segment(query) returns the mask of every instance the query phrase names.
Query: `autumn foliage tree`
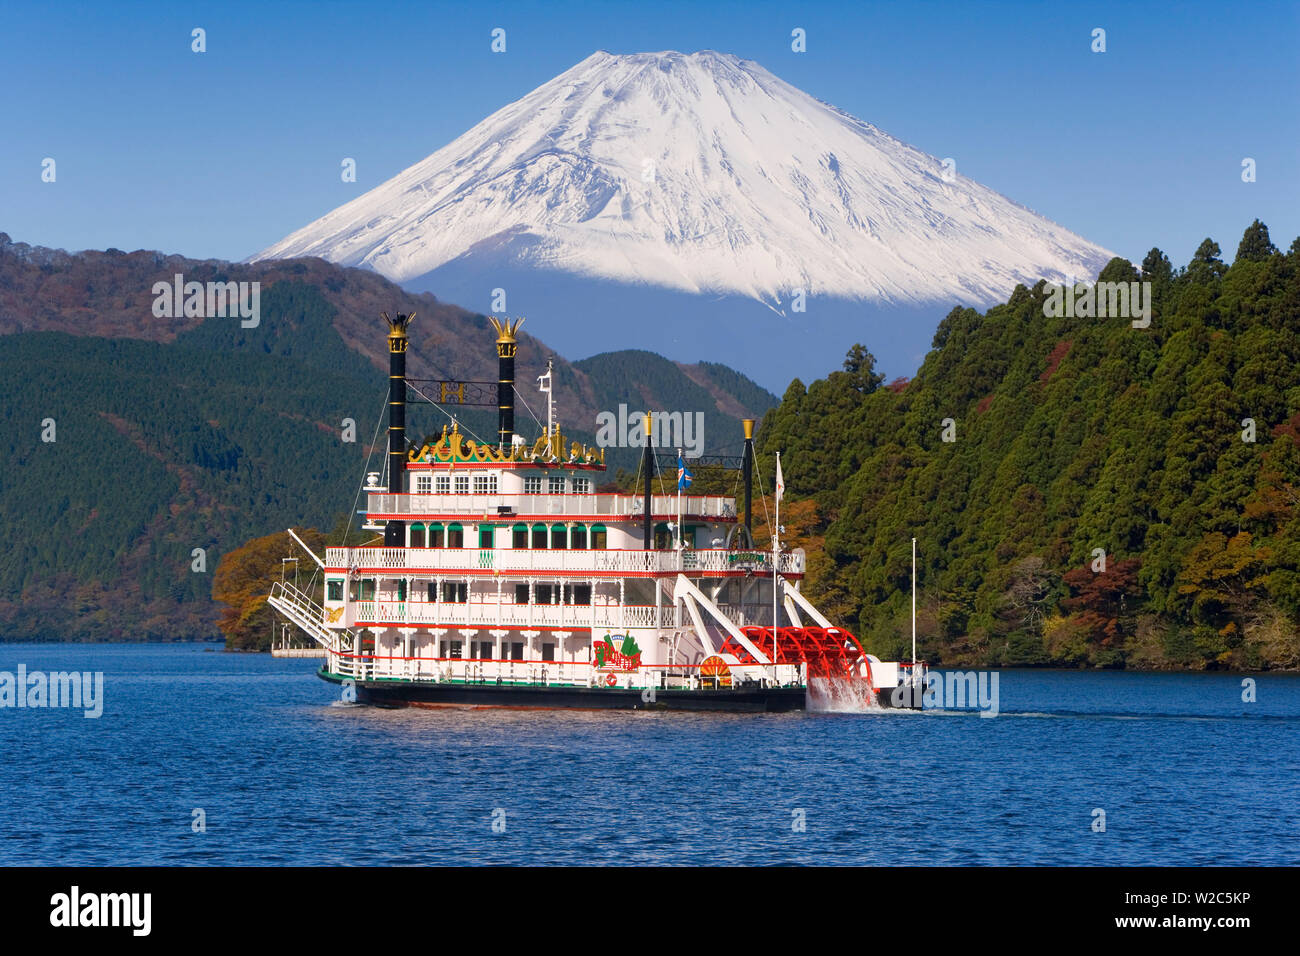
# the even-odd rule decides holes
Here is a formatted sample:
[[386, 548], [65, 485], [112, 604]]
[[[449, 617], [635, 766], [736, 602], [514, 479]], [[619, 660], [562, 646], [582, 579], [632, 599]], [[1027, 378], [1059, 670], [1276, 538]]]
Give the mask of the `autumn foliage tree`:
[[[253, 539], [223, 556], [213, 577], [213, 598], [224, 605], [217, 625], [225, 636], [228, 649], [269, 651], [274, 629], [279, 623], [278, 617], [267, 601], [272, 586], [282, 573], [282, 558], [298, 558], [300, 589], [308, 591], [308, 581], [316, 581], [309, 592], [318, 601], [323, 587], [314, 562], [285, 531]], [[297, 533], [318, 554], [322, 554], [326, 543], [325, 536], [314, 528]]]
[[1250, 532], [1243, 531], [1230, 537], [1218, 532], [1209, 533], [1193, 548], [1186, 565], [1179, 575], [1178, 593], [1185, 599], [1195, 620], [1218, 629], [1220, 633], [1231, 634], [1239, 628], [1237, 622], [1252, 605], [1265, 585], [1273, 550], [1267, 546], [1255, 546]]
[[1063, 599], [1061, 603], [1064, 608], [1072, 612], [1075, 623], [1082, 628], [1092, 641], [1102, 647], [1111, 647], [1121, 638], [1123, 623], [1136, 609], [1137, 603], [1134, 599], [1142, 594], [1137, 575], [1140, 564], [1136, 558], [1107, 562], [1104, 570], [1095, 572], [1089, 567], [1071, 569], [1063, 575], [1063, 582], [1071, 588], [1071, 596]]

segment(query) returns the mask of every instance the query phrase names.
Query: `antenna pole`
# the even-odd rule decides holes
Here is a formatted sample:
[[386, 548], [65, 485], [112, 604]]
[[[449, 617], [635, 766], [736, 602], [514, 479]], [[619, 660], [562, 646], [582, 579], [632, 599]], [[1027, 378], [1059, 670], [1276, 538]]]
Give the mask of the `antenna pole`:
[[915, 673], [916, 653], [916, 540], [914, 536], [912, 539], [912, 614], [911, 621], [912, 653], [913, 673]]
[[[773, 604], [773, 622], [772, 626], [773, 640], [772, 658], [774, 682], [777, 682], [778, 614], [778, 581], [779, 547], [778, 534], [781, 526], [779, 521], [780, 505], [782, 494], [780, 489], [776, 489], [775, 498], [775, 516], [771, 534], [773, 551], [772, 562]], [[780, 452], [776, 452], [776, 464], [778, 483], [780, 478]]]

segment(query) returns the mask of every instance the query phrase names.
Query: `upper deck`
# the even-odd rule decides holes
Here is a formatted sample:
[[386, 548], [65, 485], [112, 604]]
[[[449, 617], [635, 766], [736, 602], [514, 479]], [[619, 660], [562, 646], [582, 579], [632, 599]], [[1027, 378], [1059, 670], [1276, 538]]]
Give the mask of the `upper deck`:
[[[393, 494], [372, 491], [368, 496], [367, 517], [372, 520], [454, 517], [515, 518], [522, 520], [538, 518], [580, 518], [599, 517], [613, 521], [641, 519], [644, 513], [642, 496], [619, 493], [514, 493], [465, 491], [461, 493], [423, 493]], [[727, 523], [736, 521], [736, 500], [731, 496], [682, 494], [680, 503], [682, 518]], [[673, 520], [678, 512], [678, 498], [674, 495], [654, 495], [650, 511], [654, 520]]]

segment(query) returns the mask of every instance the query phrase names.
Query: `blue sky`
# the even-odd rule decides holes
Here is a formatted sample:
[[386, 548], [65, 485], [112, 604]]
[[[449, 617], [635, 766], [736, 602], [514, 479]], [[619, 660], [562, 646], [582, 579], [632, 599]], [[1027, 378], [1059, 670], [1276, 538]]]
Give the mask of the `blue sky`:
[[[66, 248], [154, 248], [195, 257], [243, 258], [383, 181], [593, 52], [717, 49], [753, 59], [787, 81], [938, 157], [954, 157], [958, 170], [1099, 244], [1134, 259], [1156, 244], [1181, 265], [1208, 234], [1231, 256], [1246, 224], [1260, 216], [1283, 248], [1300, 233], [1300, 9], [1297, 3], [597, 3], [131, 3], [65, 5], [8, 1], [0, 9], [0, 55], [8, 86], [0, 105], [0, 229], [20, 241]], [[340, 182], [341, 158], [357, 159], [358, 183]], [[792, 53], [790, 33], [797, 26], [807, 33], [807, 53]], [[207, 53], [190, 52], [193, 27], [207, 30]], [[494, 27], [507, 30], [507, 53], [490, 52]], [[57, 161], [57, 182], [40, 181], [45, 157]], [[1106, 53], [1090, 51], [1095, 27], [1106, 29]], [[1241, 182], [1244, 157], [1257, 163], [1257, 182]]]

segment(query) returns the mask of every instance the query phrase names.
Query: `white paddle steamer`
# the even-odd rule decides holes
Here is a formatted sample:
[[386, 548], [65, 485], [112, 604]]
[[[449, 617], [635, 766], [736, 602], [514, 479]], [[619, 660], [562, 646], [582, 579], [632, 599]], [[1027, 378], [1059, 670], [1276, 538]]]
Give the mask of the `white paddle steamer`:
[[833, 706], [919, 704], [920, 696], [902, 692], [922, 683], [924, 664], [878, 661], [799, 593], [806, 566], [803, 550], [757, 549], [750, 534], [753, 462], [753, 421], [745, 421], [742, 510], [732, 496], [690, 494], [682, 474], [677, 494], [654, 494], [653, 416], [645, 416], [640, 494], [598, 492], [605, 452], [569, 441], [549, 419], [545, 433], [530, 443], [514, 433], [514, 369], [519, 321], [491, 319], [497, 332], [499, 432], [496, 445], [466, 439], [454, 423], [420, 445], [408, 445], [405, 435], [407, 327], [412, 315], [389, 319], [390, 376], [387, 487], [376, 473], [367, 477], [367, 527], [384, 532], [382, 546], [327, 548], [324, 557], [313, 554], [324, 576], [323, 604], [286, 582], [275, 584], [269, 603], [318, 642], [327, 655], [318, 676], [341, 685], [360, 702], [384, 705], [545, 707], [771, 711], [802, 709], [819, 696]]

